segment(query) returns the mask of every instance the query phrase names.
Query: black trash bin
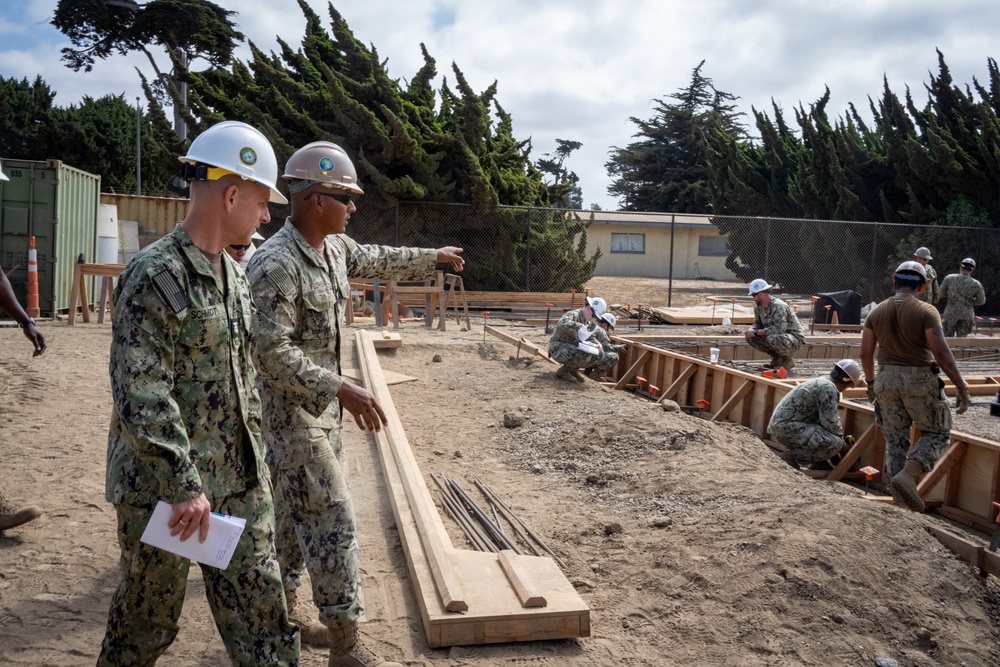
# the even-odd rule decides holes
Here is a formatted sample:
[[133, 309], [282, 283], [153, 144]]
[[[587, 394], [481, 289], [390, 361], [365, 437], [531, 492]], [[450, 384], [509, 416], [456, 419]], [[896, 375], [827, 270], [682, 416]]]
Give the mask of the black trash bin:
[[[839, 324], [852, 324], [856, 325], [861, 323], [862, 296], [858, 293], [850, 290], [837, 292], [816, 294], [820, 298], [814, 303], [813, 320], [814, 324], [827, 324], [832, 321], [833, 313], [837, 312]], [[827, 305], [831, 306], [830, 311], [825, 310]]]

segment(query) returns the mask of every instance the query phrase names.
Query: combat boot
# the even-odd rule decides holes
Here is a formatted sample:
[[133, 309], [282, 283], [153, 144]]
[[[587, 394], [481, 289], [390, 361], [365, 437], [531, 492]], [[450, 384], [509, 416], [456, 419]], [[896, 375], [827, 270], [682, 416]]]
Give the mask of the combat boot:
[[384, 661], [362, 643], [357, 630], [357, 623], [341, 628], [328, 628], [331, 648], [328, 667], [403, 667], [401, 663]]
[[572, 382], [576, 380], [576, 379], [571, 370], [567, 366], [563, 365], [556, 371], [555, 376], [559, 379]]
[[800, 465], [796, 459], [793, 455], [791, 449], [786, 449], [779, 454], [779, 458], [786, 463], [796, 470], [800, 469]]
[[772, 356], [770, 361], [761, 365], [760, 368], [764, 370], [771, 370], [779, 368], [781, 364], [782, 357], [776, 356]]
[[921, 463], [913, 458], [906, 462], [906, 466], [891, 479], [889, 489], [896, 505], [902, 505], [915, 512], [921, 512], [925, 510], [925, 505], [917, 490], [917, 484], [924, 471]]
[[19, 526], [29, 522], [41, 516], [41, 511], [36, 506], [26, 506], [19, 509], [8, 502], [0, 495], [0, 531], [5, 530]]
[[330, 638], [327, 627], [321, 624], [317, 619], [309, 617], [306, 604], [297, 605], [297, 590], [291, 591], [285, 591], [286, 603], [290, 622], [298, 626], [300, 630], [300, 641], [311, 646], [325, 648], [330, 646]]
[[578, 382], [583, 383], [586, 381], [586, 377], [583, 374], [579, 369], [572, 369], [571, 372], [572, 375]]
[[777, 367], [784, 367], [788, 371], [792, 370], [796, 366], [796, 362], [793, 356], [783, 356], [779, 361]]

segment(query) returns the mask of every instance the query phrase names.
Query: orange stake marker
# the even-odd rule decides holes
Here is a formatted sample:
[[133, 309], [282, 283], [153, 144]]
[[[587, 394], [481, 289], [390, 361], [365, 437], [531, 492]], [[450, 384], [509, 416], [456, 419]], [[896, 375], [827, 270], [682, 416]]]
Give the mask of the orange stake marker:
[[867, 496], [869, 482], [873, 479], [874, 475], [878, 474], [879, 470], [871, 466], [867, 466], [859, 470], [865, 474], [865, 493]]

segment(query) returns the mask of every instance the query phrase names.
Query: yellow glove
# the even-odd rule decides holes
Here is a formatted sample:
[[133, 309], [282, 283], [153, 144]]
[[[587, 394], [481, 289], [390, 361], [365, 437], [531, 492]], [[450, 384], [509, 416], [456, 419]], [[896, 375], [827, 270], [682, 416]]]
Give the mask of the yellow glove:
[[971, 397], [967, 386], [964, 388], [958, 389], [956, 400], [956, 414], [960, 415], [966, 412], [971, 405]]

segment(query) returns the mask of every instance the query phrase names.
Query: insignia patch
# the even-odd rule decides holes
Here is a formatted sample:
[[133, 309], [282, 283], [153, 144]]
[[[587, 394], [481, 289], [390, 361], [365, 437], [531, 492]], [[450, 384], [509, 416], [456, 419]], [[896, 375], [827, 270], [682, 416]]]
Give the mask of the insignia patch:
[[295, 294], [295, 286], [293, 281], [284, 268], [278, 265], [275, 265], [268, 268], [267, 275], [268, 279], [283, 296], [290, 297]]
[[319, 164], [320, 169], [324, 172], [328, 172], [333, 170], [335, 166], [334, 160], [329, 157], [324, 157], [320, 159]]
[[253, 148], [249, 147], [243, 147], [240, 151], [240, 159], [243, 163], [247, 165], [251, 165], [255, 164], [257, 160], [257, 156], [256, 152]]
[[153, 282], [158, 291], [163, 299], [175, 314], [178, 314], [188, 307], [186, 296], [176, 278], [165, 268], [153, 276]]

